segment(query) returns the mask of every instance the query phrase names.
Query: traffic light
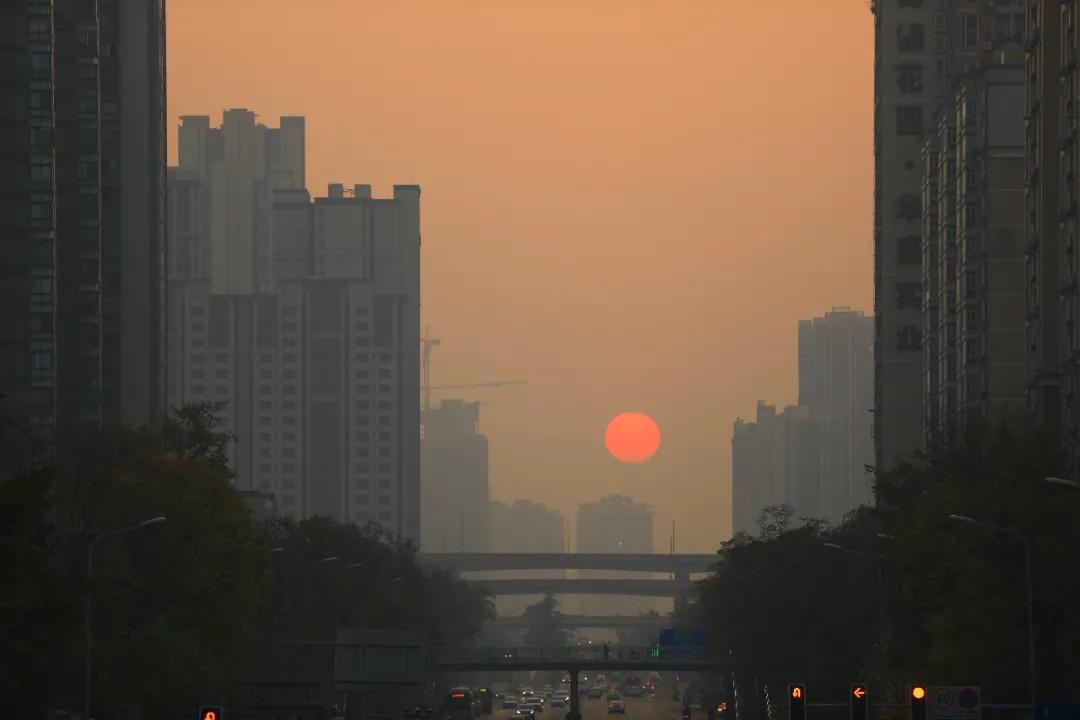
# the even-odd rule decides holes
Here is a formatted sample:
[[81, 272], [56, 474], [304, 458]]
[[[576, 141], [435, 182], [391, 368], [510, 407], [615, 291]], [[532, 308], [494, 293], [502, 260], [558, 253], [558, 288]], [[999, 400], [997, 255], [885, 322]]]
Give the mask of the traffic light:
[[208, 706], [206, 707], [201, 707], [199, 711], [199, 720], [223, 720], [224, 716], [221, 707], [212, 707]]
[[927, 690], [925, 686], [921, 685], [913, 685], [910, 690], [911, 716], [913, 720], [926, 720], [927, 714], [926, 704]]
[[789, 711], [788, 720], [805, 720], [805, 711], [806, 689], [804, 684], [790, 684], [788, 691], [788, 703]]
[[850, 688], [849, 698], [850, 706], [850, 716], [851, 720], [867, 720], [868, 716], [868, 705], [869, 703], [867, 685], [863, 684], [853, 684]]

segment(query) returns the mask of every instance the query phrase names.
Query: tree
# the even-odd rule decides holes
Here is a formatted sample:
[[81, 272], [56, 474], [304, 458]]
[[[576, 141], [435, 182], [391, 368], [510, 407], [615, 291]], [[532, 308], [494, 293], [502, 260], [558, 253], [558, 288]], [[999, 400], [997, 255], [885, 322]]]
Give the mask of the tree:
[[524, 645], [542, 647], [551, 647], [564, 646], [570, 644], [571, 635], [561, 623], [557, 614], [558, 602], [553, 595], [549, 593], [542, 600], [527, 607], [523, 614], [528, 622], [527, 628], [524, 638]]

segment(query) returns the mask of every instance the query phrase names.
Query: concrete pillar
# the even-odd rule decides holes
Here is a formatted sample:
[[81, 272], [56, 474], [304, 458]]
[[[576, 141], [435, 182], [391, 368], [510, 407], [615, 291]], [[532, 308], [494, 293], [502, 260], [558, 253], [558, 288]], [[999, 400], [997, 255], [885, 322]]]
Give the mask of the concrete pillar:
[[569, 668], [570, 682], [570, 709], [566, 716], [566, 720], [581, 720], [580, 705], [580, 698], [578, 674], [578, 670], [574, 668]]

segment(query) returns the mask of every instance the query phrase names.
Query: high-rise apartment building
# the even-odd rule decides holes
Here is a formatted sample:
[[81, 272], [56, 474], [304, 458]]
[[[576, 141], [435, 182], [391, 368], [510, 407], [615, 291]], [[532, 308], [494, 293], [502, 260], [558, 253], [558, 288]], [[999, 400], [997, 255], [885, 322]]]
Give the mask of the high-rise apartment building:
[[[998, 13], [977, 5], [952, 17], [961, 36], [944, 35], [970, 52], [960, 58], [967, 65], [953, 77], [948, 95], [939, 103], [935, 116], [936, 131], [926, 138], [922, 156], [922, 229], [924, 337], [923, 434], [926, 446], [958, 437], [967, 428], [1023, 414], [1027, 372], [1025, 366], [1025, 332], [1031, 337], [1024, 315], [1025, 274], [1024, 207], [1025, 200], [1023, 71], [1019, 63], [1023, 16], [1005, 2]], [[965, 29], [975, 27], [978, 46], [964, 37]]]
[[860, 312], [839, 306], [819, 317], [798, 322], [798, 403], [778, 413], [775, 407], [759, 401], [754, 421], [735, 420], [732, 438], [732, 533], [756, 533], [761, 512], [767, 507], [785, 504], [792, 506], [797, 517], [821, 518], [838, 524], [847, 512], [873, 500], [871, 480], [866, 467], [873, 459], [871, 412], [873, 395], [873, 321]]
[[[818, 436], [822, 445], [821, 487], [817, 498], [807, 495], [810, 505], [800, 505], [796, 498], [807, 489], [794, 480], [788, 495], [790, 502], [801, 510], [838, 523], [849, 510], [873, 501], [872, 487], [866, 468], [873, 462], [872, 423], [873, 395], [873, 320], [862, 313], [845, 307], [837, 307], [817, 318], [799, 321], [799, 390], [798, 405], [807, 409], [810, 419], [820, 425]], [[791, 421], [800, 422], [797, 414], [791, 417]]]
[[[976, 0], [960, 3], [943, 0], [873, 0], [875, 19], [875, 434], [875, 465], [885, 469], [924, 445], [928, 426], [940, 422], [940, 401], [929, 402], [932, 387], [949, 386], [950, 379], [942, 377], [940, 365], [940, 334], [924, 349], [926, 325], [948, 325], [948, 308], [940, 306], [942, 287], [925, 287], [927, 268], [949, 262], [948, 254], [924, 258], [925, 140], [938, 136], [941, 116], [956, 112], [956, 95], [980, 69], [1011, 63], [1023, 40], [1025, 0]], [[999, 367], [990, 375], [1008, 384], [1016, 362], [1011, 349], [997, 353], [997, 330], [975, 330], [981, 320], [966, 328], [972, 343], [989, 340], [987, 347], [964, 350], [964, 339], [955, 339], [966, 358], [997, 356]], [[957, 366], [955, 385], [958, 403], [966, 404], [988, 376]], [[978, 261], [983, 270], [1003, 268], [1002, 249], [997, 247], [995, 260], [968, 259], [969, 263]], [[1016, 224], [997, 213], [994, 222], [1008, 226]], [[963, 249], [957, 245], [956, 268], [964, 263]], [[980, 107], [987, 112], [1002, 110], [996, 103]], [[947, 224], [943, 236], [948, 237], [947, 220], [939, 214], [935, 222]], [[927, 354], [939, 357], [938, 366], [927, 360]], [[957, 314], [956, 333], [965, 332]], [[929, 296], [936, 297], [935, 303], [923, 307]], [[995, 122], [999, 130], [1009, 123]], [[933, 151], [947, 154], [947, 147]]]
[[[654, 553], [653, 527], [654, 521], [652, 509], [625, 496], [611, 495], [594, 502], [581, 503], [577, 510], [575, 544], [577, 553]], [[578, 612], [582, 614], [638, 614], [657, 609], [655, 601], [644, 598], [631, 598], [615, 596], [596, 595], [592, 596], [582, 596], [578, 601]], [[577, 577], [611, 578], [620, 576], [618, 572], [602, 571], [578, 571]]]
[[[540, 503], [524, 499], [519, 499], [510, 504], [491, 500], [488, 506], [488, 546], [492, 552], [513, 552], [560, 553], [566, 551], [565, 523], [563, 514]], [[527, 606], [539, 600], [537, 596], [497, 596], [496, 607], [499, 616], [512, 616], [521, 615]], [[494, 571], [481, 574], [484, 579], [513, 578], [557, 579], [566, 577], [566, 570], [533, 570], [529, 571]], [[449, 538], [445, 543], [451, 552], [455, 549]], [[441, 547], [441, 541], [434, 541], [435, 548]]]
[[483, 552], [496, 549], [489, 546], [489, 522], [490, 489], [488, 473], [488, 439], [478, 431], [479, 417], [479, 403], [448, 398], [425, 412], [421, 473], [422, 479], [422, 534], [425, 550], [433, 552]]
[[[1061, 366], [1063, 415], [1062, 434], [1070, 462], [1072, 476], [1080, 479], [1080, 333], [1080, 250], [1080, 216], [1077, 209], [1080, 204], [1080, 142], [1077, 137], [1080, 130], [1080, 69], [1077, 64], [1080, 57], [1080, 1], [1064, 0], [1060, 4], [1059, 28], [1060, 64], [1060, 94], [1057, 109], [1059, 116], [1060, 155], [1058, 176], [1059, 270], [1060, 311], [1058, 332], [1062, 362]], [[1053, 26], [1046, 11], [1048, 30]], [[1042, 103], [1050, 111], [1054, 106]]]
[[419, 187], [395, 185], [393, 199], [372, 199], [369, 185], [330, 185], [327, 197], [311, 200], [304, 186], [303, 118], [283, 118], [279, 129], [262, 127], [248, 110], [226, 111], [221, 129], [211, 129], [207, 117], [182, 118], [178, 167], [170, 169], [169, 402], [222, 402], [225, 424], [238, 438], [230, 453], [240, 489], [274, 493], [280, 510], [296, 518], [323, 515], [354, 522], [374, 521], [415, 540], [420, 540], [419, 353]]
[[165, 20], [163, 0], [92, 0], [78, 3], [49, 0], [22, 0], [0, 4], [0, 101], [0, 234], [5, 240], [0, 245], [0, 390], [12, 411], [43, 431], [96, 428], [122, 422], [141, 424], [156, 422], [165, 410], [164, 241], [165, 156]]
[[1056, 439], [1063, 439], [1062, 371], [1065, 346], [1062, 330], [1062, 258], [1059, 237], [1059, 212], [1062, 187], [1059, 155], [1062, 151], [1061, 124], [1062, 3], [1058, 0], [1028, 0], [1025, 61], [1026, 113], [1025, 155], [1027, 166], [1026, 184], [1027, 288], [1027, 404], [1036, 422], [1051, 432]]

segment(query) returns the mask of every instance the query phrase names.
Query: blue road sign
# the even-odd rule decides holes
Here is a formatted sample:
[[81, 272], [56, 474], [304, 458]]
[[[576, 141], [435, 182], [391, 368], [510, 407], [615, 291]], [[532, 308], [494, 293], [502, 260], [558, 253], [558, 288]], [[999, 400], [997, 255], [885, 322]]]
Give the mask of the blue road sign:
[[701, 629], [677, 628], [667, 628], [661, 630], [659, 634], [659, 647], [693, 647], [697, 648], [705, 646], [705, 630]]

